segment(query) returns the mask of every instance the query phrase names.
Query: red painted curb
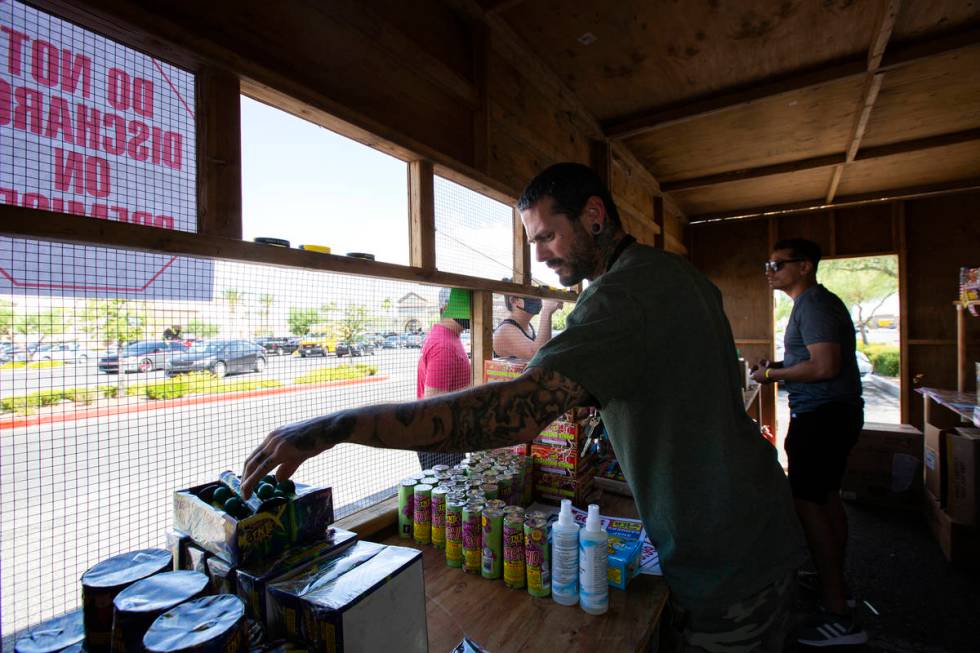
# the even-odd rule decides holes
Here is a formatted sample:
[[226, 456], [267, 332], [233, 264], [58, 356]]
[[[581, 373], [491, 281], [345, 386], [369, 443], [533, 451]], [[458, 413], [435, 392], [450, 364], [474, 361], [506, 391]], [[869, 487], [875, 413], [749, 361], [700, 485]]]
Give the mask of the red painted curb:
[[337, 387], [387, 381], [389, 377], [376, 375], [363, 378], [314, 384], [305, 384], [211, 395], [202, 395], [180, 399], [151, 401], [133, 406], [121, 406], [91, 409], [56, 415], [23, 417], [0, 420], [0, 430], [103, 417], [127, 413], [136, 413], [167, 408], [178, 408], [188, 406], [306, 391], [323, 388]]

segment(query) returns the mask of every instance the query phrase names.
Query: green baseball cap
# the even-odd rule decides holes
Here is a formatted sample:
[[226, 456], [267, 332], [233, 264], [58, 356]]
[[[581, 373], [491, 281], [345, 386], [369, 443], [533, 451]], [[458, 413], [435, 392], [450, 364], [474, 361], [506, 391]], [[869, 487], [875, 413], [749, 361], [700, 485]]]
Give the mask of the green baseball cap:
[[442, 288], [439, 294], [439, 301], [440, 307], [444, 307], [442, 311], [442, 317], [450, 318], [469, 319], [471, 316], [471, 291], [457, 288]]

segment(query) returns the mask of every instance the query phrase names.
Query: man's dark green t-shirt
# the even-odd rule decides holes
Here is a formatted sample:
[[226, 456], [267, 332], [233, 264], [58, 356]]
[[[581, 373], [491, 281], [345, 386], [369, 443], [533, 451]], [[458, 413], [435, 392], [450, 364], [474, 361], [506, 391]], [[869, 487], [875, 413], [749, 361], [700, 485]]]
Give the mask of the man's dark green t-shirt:
[[634, 243], [582, 293], [567, 321], [566, 329], [541, 348], [528, 365], [553, 370], [583, 386], [599, 402], [601, 415], [652, 542], [657, 547], [667, 582], [680, 604], [692, 610], [718, 608], [749, 596], [785, 575], [804, 560], [805, 547], [784, 473], [778, 463], [776, 450], [761, 437], [758, 426], [746, 415], [731, 328], [723, 310], [720, 292], [706, 277], [681, 257]]

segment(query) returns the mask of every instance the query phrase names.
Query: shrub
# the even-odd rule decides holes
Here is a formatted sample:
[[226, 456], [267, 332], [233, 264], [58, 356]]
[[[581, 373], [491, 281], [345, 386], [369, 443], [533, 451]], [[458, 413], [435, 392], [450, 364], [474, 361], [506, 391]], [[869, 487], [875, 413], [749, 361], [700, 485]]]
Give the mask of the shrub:
[[875, 373], [881, 376], [897, 377], [900, 373], [900, 362], [899, 351], [893, 349], [880, 352], [872, 358], [872, 362]]
[[85, 387], [86, 388], [76, 388], [66, 389], [63, 394], [65, 399], [77, 403], [88, 405], [94, 402], [96, 397], [97, 389]]
[[377, 367], [365, 364], [347, 365], [341, 365], [313, 370], [296, 378], [294, 384], [312, 384], [360, 378], [377, 374]]
[[118, 397], [118, 386], [114, 385], [108, 385], [99, 387], [99, 391], [103, 398], [109, 399], [113, 399]]

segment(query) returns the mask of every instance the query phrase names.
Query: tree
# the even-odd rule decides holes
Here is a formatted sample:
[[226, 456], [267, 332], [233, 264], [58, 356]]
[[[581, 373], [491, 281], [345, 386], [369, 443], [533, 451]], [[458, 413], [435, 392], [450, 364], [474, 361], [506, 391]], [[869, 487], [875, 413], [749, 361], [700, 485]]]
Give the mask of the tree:
[[[13, 327], [15, 333], [22, 335], [26, 338], [30, 335], [38, 335], [37, 344], [43, 343], [46, 337], [63, 334], [67, 329], [66, 318], [63, 308], [54, 308], [49, 310], [17, 316], [14, 320]], [[33, 352], [28, 353], [31, 359], [37, 352], [36, 347]]]
[[566, 302], [561, 309], [555, 312], [552, 317], [552, 327], [554, 330], [563, 331], [566, 327], [566, 321], [568, 316], [574, 308], [575, 304]]
[[135, 308], [125, 299], [111, 299], [109, 300], [92, 300], [88, 302], [84, 315], [84, 323], [83, 330], [93, 339], [103, 346], [118, 345], [141, 338], [144, 332], [145, 324], [145, 318], [142, 312]]
[[13, 305], [8, 301], [4, 300], [0, 300], [0, 337], [7, 339], [11, 338], [13, 334], [14, 316]]
[[362, 305], [348, 305], [346, 309], [345, 314], [340, 326], [341, 338], [346, 341], [353, 342], [366, 331], [368, 320], [368, 312], [366, 307]]
[[197, 319], [193, 319], [188, 322], [186, 330], [188, 333], [200, 338], [205, 339], [214, 338], [220, 331], [219, 325], [202, 321]]
[[[856, 325], [860, 331], [863, 344], [868, 345], [867, 329], [883, 304], [898, 291], [898, 279], [897, 258], [893, 256], [880, 256], [863, 258], [834, 260], [821, 262], [818, 271], [818, 281], [840, 297], [852, 314], [857, 313]], [[868, 311], [868, 305], [874, 306]]]
[[299, 336], [309, 333], [310, 327], [321, 321], [321, 314], [319, 310], [315, 308], [308, 308], [290, 307], [288, 313], [287, 321], [291, 334]]
[[243, 292], [233, 288], [227, 288], [222, 291], [222, 297], [228, 307], [232, 325], [232, 328], [238, 330], [237, 317], [237, 309], [240, 303], [243, 302], [245, 295]]

